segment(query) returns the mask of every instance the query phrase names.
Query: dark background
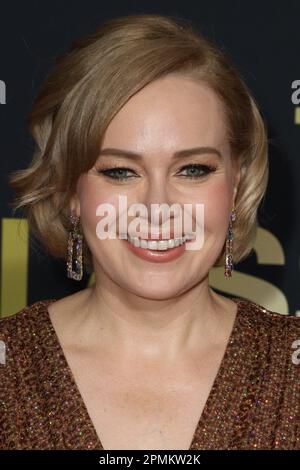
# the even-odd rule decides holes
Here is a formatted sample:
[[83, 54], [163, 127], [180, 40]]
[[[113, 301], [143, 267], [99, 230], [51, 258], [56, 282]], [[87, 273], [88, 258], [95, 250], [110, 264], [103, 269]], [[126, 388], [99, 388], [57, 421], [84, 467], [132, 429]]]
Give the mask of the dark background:
[[[254, 95], [267, 122], [270, 145], [270, 178], [267, 193], [259, 212], [259, 225], [272, 233], [280, 243], [284, 251], [285, 261], [283, 265], [258, 264], [256, 253], [252, 253], [245, 261], [235, 266], [236, 270], [266, 280], [279, 288], [287, 299], [290, 315], [300, 309], [300, 274], [299, 269], [300, 247], [300, 154], [300, 125], [295, 122], [295, 105], [291, 100], [291, 83], [300, 78], [300, 1], [214, 1], [126, 1], [92, 2], [50, 1], [6, 2], [1, 4], [0, 49], [0, 79], [6, 83], [6, 104], [0, 105], [0, 219], [12, 217], [12, 211], [8, 205], [13, 196], [13, 191], [8, 187], [7, 176], [11, 171], [27, 167], [31, 159], [33, 143], [25, 125], [25, 116], [29, 111], [38, 88], [57, 55], [64, 51], [74, 39], [90, 32], [106, 19], [133, 13], [161, 13], [191, 19], [205, 35], [212, 39], [230, 56]], [[87, 283], [86, 276], [81, 283], [67, 279], [64, 263], [53, 259], [46, 254], [36, 241], [31, 240], [29, 250], [27, 304], [46, 298], [60, 298], [84, 287]]]

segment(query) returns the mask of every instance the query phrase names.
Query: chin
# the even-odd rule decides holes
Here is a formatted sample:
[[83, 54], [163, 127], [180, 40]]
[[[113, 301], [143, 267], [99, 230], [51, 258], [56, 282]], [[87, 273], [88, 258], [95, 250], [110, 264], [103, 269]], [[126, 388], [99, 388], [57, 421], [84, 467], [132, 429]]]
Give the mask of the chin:
[[167, 280], [165, 286], [161, 281], [157, 283], [155, 282], [148, 282], [143, 285], [136, 286], [138, 284], [131, 285], [127, 285], [127, 290], [140, 297], [151, 300], [167, 300], [175, 298], [187, 289], [183, 287], [182, 283], [177, 286], [173, 284], [171, 280]]

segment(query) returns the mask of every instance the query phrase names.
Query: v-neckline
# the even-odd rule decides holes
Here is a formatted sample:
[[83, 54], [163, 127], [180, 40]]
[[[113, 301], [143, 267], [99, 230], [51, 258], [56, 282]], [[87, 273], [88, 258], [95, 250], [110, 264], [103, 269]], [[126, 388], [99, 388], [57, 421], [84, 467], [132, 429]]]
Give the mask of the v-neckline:
[[[45, 323], [47, 338], [47, 347], [51, 347], [52, 351], [48, 351], [48, 354], [53, 355], [52, 359], [56, 364], [56, 373], [61, 373], [63, 378], [69, 389], [67, 392], [73, 393], [73, 400], [77, 405], [86, 426], [85, 427], [89, 435], [89, 448], [100, 450], [105, 450], [90, 416], [72, 371], [70, 367], [49, 314], [48, 307], [51, 303], [55, 302], [57, 299], [40, 300], [36, 303], [40, 304], [39, 316], [41, 312], [45, 315]], [[212, 424], [211, 420], [219, 418], [218, 414], [221, 410], [217, 397], [226, 395], [226, 385], [223, 379], [226, 373], [232, 365], [231, 363], [234, 359], [233, 349], [236, 341], [235, 340], [238, 334], [243, 304], [246, 300], [242, 298], [230, 296], [229, 298], [237, 304], [237, 309], [236, 314], [223, 356], [208, 396], [197, 424], [188, 450], [200, 449], [199, 444], [199, 437], [202, 431], [205, 432], [206, 427]], [[210, 410], [213, 410], [213, 416], [210, 416]], [[220, 425], [216, 420], [215, 425]], [[59, 365], [56, 361], [60, 361]]]

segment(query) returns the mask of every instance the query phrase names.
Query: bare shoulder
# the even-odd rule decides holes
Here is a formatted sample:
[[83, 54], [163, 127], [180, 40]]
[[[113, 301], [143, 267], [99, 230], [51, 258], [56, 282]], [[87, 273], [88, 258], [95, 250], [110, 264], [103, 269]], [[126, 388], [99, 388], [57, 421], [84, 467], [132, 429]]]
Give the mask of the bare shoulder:
[[70, 347], [73, 343], [78, 344], [78, 337], [82, 331], [82, 323], [85, 319], [86, 303], [92, 288], [86, 288], [75, 293], [64, 297], [52, 303], [48, 307], [48, 314], [53, 327], [60, 342], [65, 347]]
[[92, 288], [87, 288], [77, 292], [73, 294], [69, 295], [57, 300], [49, 305], [48, 310], [51, 320], [55, 320], [61, 317], [65, 318], [70, 315], [74, 317], [78, 311], [80, 311], [82, 306], [85, 302], [88, 295], [91, 289]]
[[241, 299], [237, 298], [234, 301], [232, 298], [219, 294], [212, 290], [211, 292], [215, 305], [216, 309], [220, 311], [222, 317], [227, 317], [227, 321], [232, 324], [233, 324], [234, 321], [236, 317], [238, 309], [238, 304], [240, 300]]

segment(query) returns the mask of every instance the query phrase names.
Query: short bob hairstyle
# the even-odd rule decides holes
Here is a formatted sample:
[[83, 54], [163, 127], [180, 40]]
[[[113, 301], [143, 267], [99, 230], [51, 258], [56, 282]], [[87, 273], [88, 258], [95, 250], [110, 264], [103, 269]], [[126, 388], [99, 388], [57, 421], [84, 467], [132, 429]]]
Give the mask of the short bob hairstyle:
[[[101, 24], [94, 33], [72, 43], [69, 50], [58, 57], [37, 95], [26, 122], [35, 142], [35, 146], [32, 161], [28, 168], [10, 174], [10, 185], [16, 190], [16, 196], [11, 206], [14, 212], [18, 209], [24, 210], [30, 230], [52, 256], [66, 259], [68, 234], [70, 228], [70, 199], [75, 192], [77, 180], [82, 172], [86, 172], [94, 165], [101, 147], [101, 138], [113, 117], [132, 96], [152, 81], [171, 73], [175, 73], [208, 84], [223, 104], [231, 156], [238, 163], [241, 170], [241, 177], [236, 197], [235, 207], [237, 216], [234, 226], [233, 260], [236, 264], [250, 253], [254, 245], [257, 229], [257, 210], [266, 190], [268, 179], [268, 144], [266, 126], [255, 100], [234, 66], [219, 47], [203, 36], [190, 21], [176, 17], [152, 14], [136, 14], [109, 20]], [[92, 256], [88, 246], [83, 239], [83, 263], [88, 272], [93, 272]], [[222, 266], [225, 261], [225, 239], [224, 246], [214, 266]]]

